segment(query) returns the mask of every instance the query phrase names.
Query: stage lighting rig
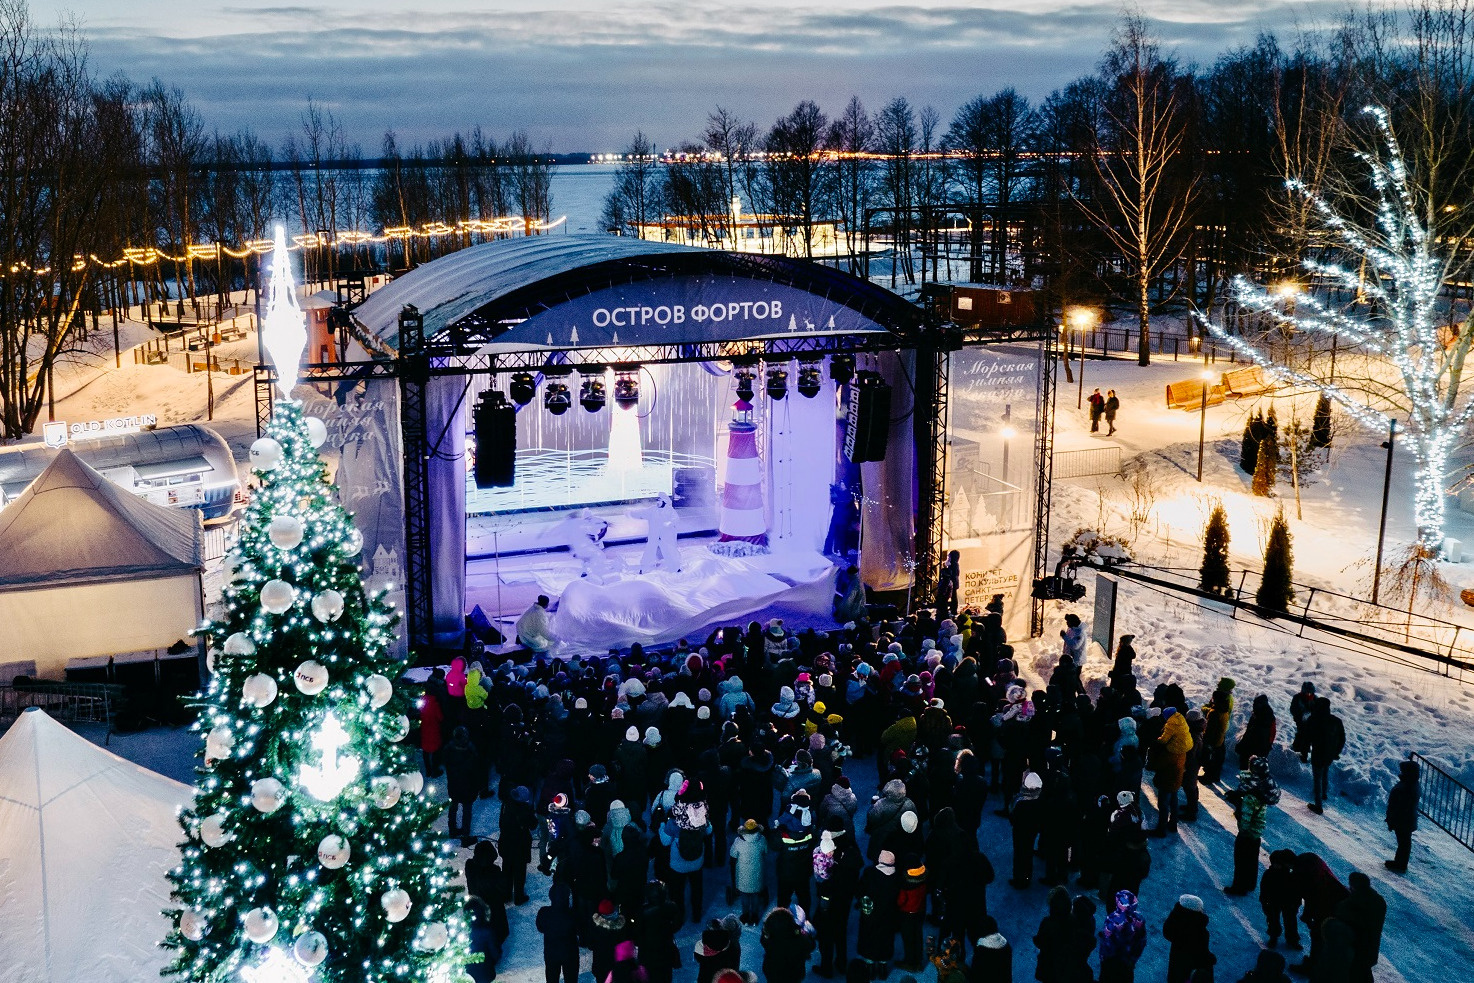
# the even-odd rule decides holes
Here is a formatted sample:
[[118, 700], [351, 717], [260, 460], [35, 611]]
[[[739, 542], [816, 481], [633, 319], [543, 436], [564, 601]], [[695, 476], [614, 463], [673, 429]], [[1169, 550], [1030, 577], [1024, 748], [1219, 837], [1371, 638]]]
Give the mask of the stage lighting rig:
[[591, 413], [596, 412], [604, 408], [607, 401], [605, 385], [603, 381], [593, 378], [584, 380], [581, 384], [579, 402], [585, 410]]
[[853, 377], [855, 372], [855, 360], [853, 355], [847, 354], [830, 355], [829, 368], [830, 377], [837, 385], [842, 386], [849, 382]]
[[524, 406], [528, 404], [536, 397], [536, 384], [535, 377], [529, 372], [517, 372], [512, 375], [508, 389], [508, 396], [519, 406]]
[[638, 369], [619, 369], [614, 384], [613, 397], [616, 404], [619, 408], [628, 410], [634, 408], [638, 404], [640, 397], [640, 391]]
[[548, 381], [544, 388], [544, 408], [553, 415], [560, 416], [569, 410], [572, 404], [572, 397], [568, 386], [564, 382]]
[[796, 387], [799, 393], [806, 398], [813, 398], [818, 395], [822, 388], [822, 382], [818, 364], [813, 362], [800, 363]]
[[751, 370], [746, 368], [740, 368], [735, 371], [736, 385], [735, 392], [738, 399], [751, 402], [755, 394], [754, 384], [755, 376]]
[[782, 368], [769, 368], [766, 374], [766, 391], [769, 398], [775, 400], [781, 400], [786, 397], [788, 385], [788, 372]]

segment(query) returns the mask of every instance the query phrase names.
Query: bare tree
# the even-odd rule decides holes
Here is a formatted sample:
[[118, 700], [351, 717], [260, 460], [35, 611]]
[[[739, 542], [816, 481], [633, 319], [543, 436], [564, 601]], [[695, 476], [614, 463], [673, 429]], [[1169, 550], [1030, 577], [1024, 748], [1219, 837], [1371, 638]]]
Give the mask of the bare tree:
[[899, 273], [909, 284], [915, 281], [913, 249], [916, 204], [913, 197], [916, 184], [913, 172], [918, 143], [915, 114], [906, 98], [898, 97], [882, 108], [875, 118], [877, 151], [883, 155], [880, 183], [880, 199], [890, 211], [893, 249], [892, 287]]
[[182, 277], [175, 263], [180, 311], [186, 295], [193, 301], [197, 294], [189, 246], [194, 243], [197, 231], [194, 207], [198, 193], [198, 166], [202, 161], [207, 145], [202, 122], [179, 88], [168, 87], [156, 78], [143, 95], [148, 158], [155, 175], [153, 200], [165, 251], [183, 257]]
[[1175, 64], [1163, 57], [1140, 12], [1128, 13], [1100, 67], [1109, 89], [1105, 105], [1105, 126], [1092, 156], [1099, 198], [1081, 200], [1081, 207], [1119, 251], [1129, 271], [1138, 322], [1138, 360], [1141, 365], [1150, 364], [1150, 338], [1151, 286], [1158, 275], [1181, 257], [1196, 195], [1196, 176], [1191, 163], [1182, 152], [1187, 143], [1192, 81], [1179, 73]]
[[874, 167], [870, 156], [874, 149], [875, 127], [858, 96], [852, 96], [843, 113], [832, 122], [828, 138], [828, 149], [835, 155], [834, 184], [839, 216], [844, 225], [849, 268], [852, 273], [861, 270], [860, 252], [864, 246], [865, 223], [874, 181]]
[[962, 106], [952, 120], [945, 141], [947, 148], [958, 155], [956, 176], [967, 198], [978, 205], [973, 214], [971, 279], [983, 280], [981, 256], [982, 237], [985, 223], [984, 203], [992, 197], [995, 220], [990, 239], [990, 265], [994, 276], [1003, 278], [1007, 243], [1007, 215], [1010, 206], [1021, 194], [1024, 183], [1023, 165], [1024, 155], [1032, 143], [1038, 120], [1027, 99], [1009, 87], [990, 97], [979, 96]]
[[754, 157], [759, 145], [756, 127], [752, 122], [743, 120], [727, 109], [718, 106], [707, 118], [702, 140], [708, 150], [717, 156], [720, 167], [722, 196], [727, 205], [724, 213], [734, 216], [730, 224], [730, 235], [736, 237], [735, 212], [729, 205], [739, 197], [745, 197], [751, 210], [755, 210], [759, 207], [755, 189], [757, 174]]
[[551, 182], [555, 168], [549, 147], [540, 152], [533, 150], [530, 138], [524, 131], [513, 133], [506, 146], [506, 154], [510, 163], [510, 177], [511, 197], [524, 221], [524, 231], [527, 235], [539, 230], [538, 223], [547, 223], [552, 211]]
[[802, 244], [803, 256], [813, 257], [813, 226], [827, 206], [827, 187], [824, 178], [824, 143], [828, 130], [828, 119], [814, 102], [805, 99], [788, 115], [775, 122], [765, 141], [768, 157], [765, 163], [765, 176], [771, 203], [778, 218], [791, 226], [791, 230]]
[[639, 228], [652, 222], [659, 214], [658, 162], [653, 145], [643, 131], [637, 131], [623, 152], [613, 185], [604, 202], [602, 225], [608, 231], [623, 235], [639, 236]]

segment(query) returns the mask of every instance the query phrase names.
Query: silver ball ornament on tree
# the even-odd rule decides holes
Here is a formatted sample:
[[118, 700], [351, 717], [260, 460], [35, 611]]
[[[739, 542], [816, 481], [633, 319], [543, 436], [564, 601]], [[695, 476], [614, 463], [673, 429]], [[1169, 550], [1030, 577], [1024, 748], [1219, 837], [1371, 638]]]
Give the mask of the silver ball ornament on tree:
[[299, 665], [294, 672], [293, 681], [297, 689], [306, 696], [317, 696], [328, 686], [329, 674], [325, 666], [315, 660], [306, 660]]
[[302, 542], [304, 535], [304, 527], [300, 518], [292, 515], [277, 515], [270, 521], [268, 528], [268, 537], [274, 546], [283, 551], [295, 549]]
[[407, 716], [403, 714], [399, 714], [386, 723], [386, 729], [387, 735], [390, 741], [395, 742], [402, 740], [408, 735], [410, 728], [410, 722]]
[[285, 802], [287, 793], [283, 784], [277, 779], [273, 777], [267, 777], [254, 781], [251, 787], [251, 801], [254, 808], [260, 812], [269, 815], [278, 810]]
[[249, 449], [249, 458], [252, 468], [261, 471], [271, 471], [280, 466], [283, 458], [283, 449], [280, 443], [273, 438], [267, 437], [262, 437], [253, 442]]
[[245, 703], [257, 708], [265, 708], [275, 701], [278, 695], [278, 684], [272, 676], [262, 673], [257, 673], [246, 678], [242, 685], [242, 698]]
[[365, 689], [370, 699], [371, 708], [378, 709], [387, 704], [393, 695], [393, 687], [391, 681], [381, 674], [374, 673], [365, 678], [364, 683]]
[[258, 907], [250, 910], [243, 916], [243, 928], [245, 936], [252, 942], [258, 944], [264, 944], [271, 941], [276, 935], [280, 926], [277, 915], [268, 907]]
[[423, 951], [433, 952], [442, 949], [449, 941], [448, 930], [445, 924], [441, 922], [430, 922], [422, 925], [416, 934], [414, 942], [415, 947]]
[[256, 654], [257, 648], [250, 636], [243, 632], [236, 632], [227, 637], [222, 646], [223, 653], [231, 656], [246, 657]]
[[363, 535], [356, 527], [350, 527], [341, 544], [343, 554], [350, 557], [358, 555], [363, 548]]
[[297, 593], [296, 588], [290, 584], [279, 579], [270, 579], [263, 585], [260, 594], [260, 602], [263, 609], [272, 614], [282, 614], [292, 607], [295, 602]]
[[327, 441], [328, 431], [325, 422], [318, 417], [308, 416], [305, 420], [309, 443], [315, 449], [319, 448]]
[[194, 909], [185, 909], [180, 914], [178, 928], [181, 935], [189, 941], [201, 941], [206, 931], [206, 922], [199, 912]]
[[397, 923], [402, 921], [410, 915], [412, 907], [412, 898], [404, 889], [395, 888], [383, 893], [380, 897], [380, 902], [389, 923]]
[[390, 809], [399, 801], [403, 791], [395, 777], [381, 776], [373, 779], [371, 784], [374, 804], [380, 809]]
[[321, 592], [314, 596], [311, 603], [311, 611], [317, 620], [324, 623], [329, 623], [339, 619], [344, 609], [344, 599], [342, 594], [335, 590], [329, 589]]
[[424, 787], [424, 778], [422, 772], [414, 771], [395, 776], [397, 781], [404, 793], [411, 795], [419, 795]]
[[314, 930], [309, 930], [297, 938], [293, 945], [293, 955], [302, 965], [310, 968], [320, 965], [326, 958], [328, 954], [328, 941], [322, 933]]
[[320, 864], [326, 869], [338, 869], [346, 865], [351, 855], [351, 846], [345, 838], [337, 834], [329, 834], [320, 841], [317, 850], [317, 857]]
[[233, 837], [224, 827], [226, 814], [221, 811], [202, 820], [199, 829], [199, 833], [201, 840], [207, 847], [216, 848], [220, 847], [231, 841]]
[[207, 745], [220, 749], [223, 752], [216, 757], [222, 757], [232, 749], [235, 743], [235, 734], [229, 726], [222, 724], [216, 726], [209, 731], [206, 738]]

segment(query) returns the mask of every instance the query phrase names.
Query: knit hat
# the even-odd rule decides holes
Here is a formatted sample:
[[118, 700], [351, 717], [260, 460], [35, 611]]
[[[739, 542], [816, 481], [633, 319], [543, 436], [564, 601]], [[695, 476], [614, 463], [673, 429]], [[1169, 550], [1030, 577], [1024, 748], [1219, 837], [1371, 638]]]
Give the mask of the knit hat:
[[827, 711], [827, 706], [821, 701], [819, 701], [814, 704], [813, 709], [815, 713], [821, 716], [825, 715]]
[[1118, 807], [1124, 809], [1133, 805], [1135, 800], [1134, 794], [1127, 790], [1122, 790], [1116, 794], [1116, 802]]
[[784, 635], [783, 623], [781, 619], [773, 618], [767, 624], [766, 629], [766, 633], [770, 638], [781, 639]]
[[711, 691], [707, 688], [703, 687], [698, 690], [697, 697], [698, 702], [703, 703], [708, 703], [711, 701], [712, 697]]
[[588, 703], [586, 699], [582, 697], [578, 697], [575, 702], [575, 709], [583, 710], [588, 709]]
[[711, 707], [704, 705], [697, 708], [696, 715], [697, 719], [702, 721], [709, 720], [711, 716]]
[[925, 879], [926, 873], [926, 868], [924, 864], [917, 860], [914, 866], [909, 867], [906, 873], [908, 880], [915, 882], [919, 882]]
[[1168, 720], [1177, 713], [1177, 708], [1168, 706], [1162, 712], [1162, 717], [1164, 721]]
[[1041, 790], [1043, 785], [1042, 778], [1035, 772], [1027, 772], [1024, 776], [1022, 782], [1022, 787], [1027, 790]]
[[1229, 692], [1235, 688], [1235, 682], [1232, 678], [1224, 677], [1218, 682], [1217, 689], [1222, 691]]
[[1198, 896], [1190, 894], [1182, 894], [1178, 900], [1178, 904], [1185, 909], [1196, 912], [1203, 912], [1204, 908], [1203, 900]]
[[851, 789], [851, 784], [850, 779], [844, 775], [838, 775], [835, 780], [836, 785], [845, 789]]
[[900, 819], [900, 826], [903, 831], [908, 834], [916, 832], [918, 825], [918, 818], [915, 813], [908, 810], [902, 813]]
[[876, 864], [894, 867], [896, 861], [895, 854], [889, 850], [882, 850], [878, 855]]
[[650, 747], [658, 747], [661, 742], [661, 734], [657, 727], [651, 726], [645, 731], [644, 743]]
[[641, 737], [638, 727], [634, 726], [630, 726], [626, 732], [625, 737], [627, 741], [636, 742], [640, 741]]
[[613, 901], [606, 898], [599, 902], [597, 908], [597, 912], [600, 916], [607, 917], [614, 915], [615, 911], [615, 906]]
[[1008, 944], [1007, 940], [1001, 933], [995, 932], [985, 936], [978, 942], [978, 946], [991, 950], [1000, 950], [1005, 948]]
[[563, 793], [558, 793], [551, 799], [551, 808], [565, 810], [569, 807], [569, 798], [567, 794]]
[[845, 825], [842, 817], [835, 814], [830, 814], [825, 821], [825, 831], [829, 833], [842, 833], [845, 829]]
[[591, 778], [597, 780], [601, 780], [607, 778], [607, 770], [603, 764], [595, 763], [589, 767], [588, 773]]
[[761, 828], [759, 823], [754, 819], [748, 818], [743, 825], [743, 830], [748, 833], [752, 833], [756, 832]]

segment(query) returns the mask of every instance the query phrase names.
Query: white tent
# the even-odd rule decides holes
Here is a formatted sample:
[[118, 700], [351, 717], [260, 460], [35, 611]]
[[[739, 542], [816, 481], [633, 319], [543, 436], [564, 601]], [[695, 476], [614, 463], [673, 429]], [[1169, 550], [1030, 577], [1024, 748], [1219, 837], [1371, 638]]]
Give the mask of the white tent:
[[0, 662], [31, 660], [41, 678], [62, 678], [68, 660], [163, 649], [188, 636], [202, 619], [202, 521], [198, 510], [159, 507], [112, 483], [65, 447], [32, 485], [0, 512]]
[[0, 983], [137, 983], [156, 979], [172, 954], [157, 945], [170, 928], [162, 912], [169, 904], [166, 872], [179, 862], [178, 843], [183, 837], [175, 812], [192, 799], [192, 789], [123, 759], [85, 740], [37, 709], [29, 709], [0, 740], [0, 954]]

